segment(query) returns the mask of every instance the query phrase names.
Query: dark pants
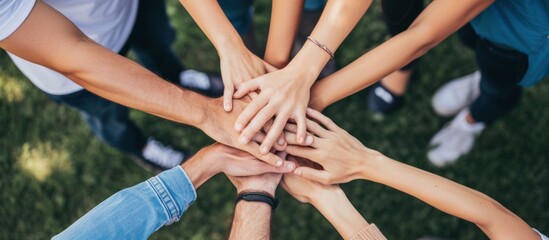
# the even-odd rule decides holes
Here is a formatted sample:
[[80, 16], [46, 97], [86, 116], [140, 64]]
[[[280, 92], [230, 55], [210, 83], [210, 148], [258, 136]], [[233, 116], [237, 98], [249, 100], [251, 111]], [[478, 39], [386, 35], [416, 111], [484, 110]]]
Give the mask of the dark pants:
[[481, 75], [480, 88], [480, 95], [472, 104], [469, 109], [473, 119], [479, 122], [487, 123], [491, 123], [503, 117], [512, 111], [519, 104], [522, 94], [522, 88], [517, 84], [522, 80], [528, 69], [528, 56], [518, 51], [500, 46], [478, 37], [470, 25], [466, 25], [459, 32], [460, 37], [465, 44], [471, 47], [475, 50], [477, 63]]
[[[165, 7], [165, 0], [141, 0], [135, 25], [127, 42], [119, 54], [124, 55], [130, 50], [134, 50], [139, 60], [145, 67], [172, 82], [178, 82], [179, 73], [183, 70], [183, 66], [172, 50], [172, 44], [175, 39], [175, 33], [169, 22]], [[140, 155], [147, 140], [129, 117], [129, 108], [102, 98], [86, 90], [82, 90], [71, 94], [63, 95], [47, 95], [56, 102], [73, 107], [80, 112], [95, 135], [110, 145], [126, 153]]]
[[[416, 18], [424, 9], [423, 0], [381, 0], [384, 21], [391, 36], [394, 36], [406, 30], [413, 22]], [[402, 68], [401, 70], [412, 70], [419, 60], [418, 58]]]
[[[480, 91], [480, 95], [469, 108], [472, 116], [476, 121], [486, 123], [491, 123], [509, 113], [519, 103], [522, 93], [522, 89], [518, 84], [525, 74], [528, 68], [528, 56], [515, 50], [496, 45], [485, 39], [480, 39], [474, 31], [470, 24], [468, 24], [458, 31], [459, 35], [464, 44], [474, 49], [479, 70], [481, 74]], [[394, 36], [406, 30], [416, 18], [423, 10], [423, 0], [382, 0], [382, 6], [384, 17], [389, 33]], [[406, 66], [401, 70], [411, 70], [417, 62], [417, 59]]]

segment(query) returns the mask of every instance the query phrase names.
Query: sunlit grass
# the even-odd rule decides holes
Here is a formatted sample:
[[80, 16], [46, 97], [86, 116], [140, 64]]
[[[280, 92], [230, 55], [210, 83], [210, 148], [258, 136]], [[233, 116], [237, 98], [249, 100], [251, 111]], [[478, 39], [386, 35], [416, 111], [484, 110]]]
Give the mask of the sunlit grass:
[[17, 159], [17, 163], [24, 172], [34, 177], [39, 181], [44, 181], [53, 173], [57, 171], [69, 172], [72, 171], [72, 166], [69, 153], [66, 150], [54, 148], [50, 142], [46, 142], [44, 143], [38, 143], [34, 144], [26, 143], [22, 146], [20, 155]]

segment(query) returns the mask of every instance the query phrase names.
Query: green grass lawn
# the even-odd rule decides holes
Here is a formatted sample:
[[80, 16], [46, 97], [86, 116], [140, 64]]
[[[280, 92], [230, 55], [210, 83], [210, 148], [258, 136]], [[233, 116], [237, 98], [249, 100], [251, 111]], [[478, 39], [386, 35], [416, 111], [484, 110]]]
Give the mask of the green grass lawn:
[[[365, 93], [361, 92], [331, 106], [325, 113], [368, 146], [400, 161], [441, 175], [490, 195], [542, 232], [549, 233], [549, 115], [549, 85], [545, 82], [526, 90], [521, 105], [510, 116], [488, 128], [479, 139], [473, 151], [453, 166], [440, 170], [428, 164], [426, 157], [427, 144], [433, 134], [448, 120], [436, 116], [430, 108], [430, 96], [444, 81], [475, 71], [474, 54], [459, 43], [457, 37], [452, 37], [426, 55], [419, 67], [419, 77], [412, 84], [404, 107], [398, 112], [385, 118], [383, 122], [375, 121], [365, 109]], [[123, 155], [102, 143], [93, 136], [76, 111], [52, 103], [16, 69], [5, 53], [0, 52], [0, 167], [0, 239], [46, 239], [61, 231], [100, 202], [121, 189], [134, 185], [152, 176]], [[350, 199], [368, 221], [376, 223], [389, 239], [415, 239], [424, 235], [434, 235], [458, 239], [486, 239], [483, 233], [474, 225], [442, 213], [404, 194], [383, 186], [364, 181], [356, 181], [342, 186]], [[224, 239], [232, 218], [235, 190], [224, 176], [217, 176], [199, 189], [197, 201], [179, 222], [163, 229], [153, 235], [151, 239]], [[281, 189], [278, 193], [281, 203], [274, 216], [274, 239], [339, 239], [338, 233], [313, 207], [298, 202]], [[170, 2], [169, 12], [178, 31], [177, 51], [187, 67], [218, 72], [218, 59], [212, 46], [177, 1]], [[380, 18], [378, 1], [336, 53], [336, 63], [342, 67], [385, 39], [385, 27]], [[196, 150], [212, 141], [197, 129], [180, 125], [134, 110], [132, 116], [146, 133], [177, 146]], [[261, 46], [265, 42], [270, 8], [267, 0], [257, 2], [256, 17], [257, 37]]]

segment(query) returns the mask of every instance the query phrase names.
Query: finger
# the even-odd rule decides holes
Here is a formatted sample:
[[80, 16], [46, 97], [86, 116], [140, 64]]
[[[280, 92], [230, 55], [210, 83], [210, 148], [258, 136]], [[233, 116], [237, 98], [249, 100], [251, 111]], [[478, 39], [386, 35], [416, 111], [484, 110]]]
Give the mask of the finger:
[[284, 129], [286, 132], [295, 133], [297, 132], [297, 125], [292, 123], [287, 123]]
[[295, 121], [296, 119], [297, 129], [296, 135], [297, 139], [297, 142], [301, 144], [304, 144], [307, 131], [307, 124], [305, 114], [301, 112], [299, 112], [296, 116]]
[[224, 109], [226, 112], [230, 112], [232, 109], [232, 102], [233, 98], [234, 86], [232, 82], [231, 81], [227, 81], [224, 88], [224, 93], [223, 97], [224, 103]]
[[264, 140], [266, 136], [267, 135], [262, 132], [259, 132], [254, 136], [253, 141], [259, 144], [261, 144]]
[[264, 154], [260, 153], [258, 144], [254, 142], [251, 142], [243, 147], [243, 149], [251, 154], [255, 157], [269, 164], [274, 166], [279, 167], [283, 165], [285, 161], [279, 157], [275, 154], [270, 152], [266, 154]]
[[316, 143], [316, 142], [321, 139], [316, 138], [311, 134], [306, 134], [305, 142], [303, 143], [299, 143], [296, 141], [297, 137], [295, 133], [288, 132], [284, 132], [283, 134], [288, 145], [308, 146], [310, 146], [316, 148], [318, 147]]
[[303, 158], [309, 159], [316, 162], [316, 160], [314, 159], [316, 155], [316, 150], [310, 147], [301, 146], [289, 145], [286, 148], [286, 152], [287, 152], [291, 155]]
[[[285, 141], [283, 133], [278, 137], [278, 138], [274, 147], [277, 151], [284, 151], [286, 146], [286, 141]], [[274, 121], [271, 119], [265, 124], [263, 128], [264, 132], [268, 133], [272, 126]]]
[[235, 125], [235, 129], [238, 131], [242, 131], [244, 128], [255, 115], [268, 103], [268, 97], [266, 96], [261, 96], [261, 95], [255, 99], [248, 105], [246, 107], [240, 114], [237, 119]]
[[[255, 134], [261, 130], [266, 123], [267, 122], [271, 120], [272, 118], [276, 113], [273, 106], [274, 105], [268, 104], [260, 110], [247, 125], [242, 131], [241, 138], [242, 139], [251, 139]], [[268, 133], [265, 141], [269, 140], [270, 141]], [[271, 147], [273, 143], [270, 143]], [[267, 151], [269, 150], [268, 148]]]
[[331, 179], [329, 178], [329, 174], [327, 171], [323, 170], [317, 170], [312, 168], [306, 167], [299, 167], [294, 170], [294, 174], [309, 180], [321, 183], [326, 185], [330, 184]]
[[241, 84], [240, 85], [234, 95], [235, 98], [240, 98], [251, 92], [258, 90], [259, 88], [260, 79], [259, 78], [257, 79], [253, 79], [245, 82]]
[[296, 167], [295, 163], [289, 161], [285, 161], [283, 165], [279, 167], [276, 167], [268, 164], [262, 161], [257, 161], [251, 166], [250, 166], [252, 170], [249, 175], [260, 175], [266, 173], [287, 173], [292, 172], [295, 168]]
[[277, 140], [278, 140], [282, 133], [282, 131], [286, 123], [289, 116], [289, 113], [280, 113], [276, 118], [265, 139], [261, 145], [261, 152], [265, 153], [265, 151], [268, 151]]
[[340, 128], [329, 118], [325, 116], [321, 113], [315, 110], [308, 108], [307, 111], [307, 115], [312, 119], [316, 120], [326, 127], [328, 129], [332, 131], [339, 130]]
[[325, 127], [320, 126], [317, 122], [307, 119], [307, 130], [311, 133], [316, 135], [322, 138], [325, 138], [329, 132], [329, 131], [324, 128]]

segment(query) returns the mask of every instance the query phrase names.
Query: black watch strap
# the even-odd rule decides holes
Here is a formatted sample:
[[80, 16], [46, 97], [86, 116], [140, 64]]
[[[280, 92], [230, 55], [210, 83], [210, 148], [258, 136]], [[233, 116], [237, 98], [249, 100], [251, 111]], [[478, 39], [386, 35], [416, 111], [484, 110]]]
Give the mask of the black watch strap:
[[278, 199], [273, 196], [272, 195], [262, 191], [246, 191], [239, 193], [237, 196], [236, 203], [237, 203], [241, 200], [252, 202], [263, 202], [271, 206], [271, 207], [274, 211], [277, 207], [279, 202]]

